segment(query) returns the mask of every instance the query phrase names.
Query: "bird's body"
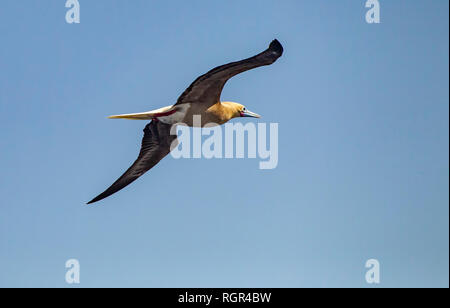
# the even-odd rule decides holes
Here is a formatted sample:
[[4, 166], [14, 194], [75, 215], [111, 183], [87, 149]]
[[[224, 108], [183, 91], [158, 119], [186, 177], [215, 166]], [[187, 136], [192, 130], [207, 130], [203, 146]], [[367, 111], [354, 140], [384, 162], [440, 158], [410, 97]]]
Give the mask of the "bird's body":
[[185, 91], [179, 98], [176, 104], [147, 112], [117, 115], [109, 118], [117, 119], [150, 120], [152, 121], [145, 127], [141, 150], [137, 159], [131, 167], [115, 182], [104, 192], [92, 200], [88, 204], [99, 201], [124, 188], [158, 163], [161, 159], [165, 157], [177, 143], [177, 136], [170, 134], [171, 126], [181, 123], [193, 127], [202, 127], [208, 124], [221, 125], [234, 118], [241, 117], [259, 117], [259, 115], [249, 111], [243, 105], [232, 102], [220, 102], [220, 95], [225, 84], [231, 77], [248, 70], [258, 67], [272, 64], [283, 54], [283, 46], [275, 39], [270, 45], [268, 49], [254, 57], [220, 66], [197, 78]]
[[[236, 117], [238, 109], [243, 105], [231, 102], [218, 102], [211, 106], [203, 105], [199, 106], [195, 104], [187, 103], [179, 105], [173, 105], [142, 113], [128, 114], [112, 116], [108, 118], [115, 119], [149, 120], [158, 120], [165, 124], [173, 125], [178, 123], [182, 123], [188, 126], [193, 127], [204, 126], [211, 123], [221, 125]], [[194, 115], [200, 115], [201, 121], [194, 121]]]

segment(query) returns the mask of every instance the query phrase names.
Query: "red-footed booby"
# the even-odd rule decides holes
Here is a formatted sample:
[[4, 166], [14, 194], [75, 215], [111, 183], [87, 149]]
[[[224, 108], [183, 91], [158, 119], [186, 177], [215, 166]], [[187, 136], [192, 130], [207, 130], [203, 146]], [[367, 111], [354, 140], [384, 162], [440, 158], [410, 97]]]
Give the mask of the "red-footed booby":
[[[223, 124], [234, 118], [241, 117], [252, 117], [259, 118], [259, 115], [250, 111], [244, 106], [238, 103], [220, 101], [221, 92], [226, 82], [235, 75], [258, 67], [272, 64], [283, 54], [283, 47], [277, 40], [273, 40], [267, 50], [257, 55], [247, 59], [219, 66], [199, 77], [190, 85], [178, 99], [176, 104], [147, 112], [111, 116], [108, 118], [115, 119], [148, 120], [152, 121], [144, 127], [144, 135], [139, 155], [137, 159], [129, 169], [115, 182], [106, 190], [88, 203], [89, 204], [99, 201], [117, 192], [131, 183], [153, 167], [170, 152], [171, 147], [176, 143], [177, 136], [170, 134], [171, 126], [179, 123], [183, 123], [189, 126], [202, 126], [210, 123]], [[197, 123], [193, 120], [196, 114], [201, 121]]]

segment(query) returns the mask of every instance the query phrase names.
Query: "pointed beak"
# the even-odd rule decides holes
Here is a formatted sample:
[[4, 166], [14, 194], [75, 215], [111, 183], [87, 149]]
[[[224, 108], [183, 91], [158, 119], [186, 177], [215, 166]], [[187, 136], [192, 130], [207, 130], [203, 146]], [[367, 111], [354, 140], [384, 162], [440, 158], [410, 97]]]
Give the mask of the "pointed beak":
[[242, 117], [246, 117], [261, 118], [261, 116], [255, 113], [248, 110], [247, 110], [240, 112], [241, 116]]

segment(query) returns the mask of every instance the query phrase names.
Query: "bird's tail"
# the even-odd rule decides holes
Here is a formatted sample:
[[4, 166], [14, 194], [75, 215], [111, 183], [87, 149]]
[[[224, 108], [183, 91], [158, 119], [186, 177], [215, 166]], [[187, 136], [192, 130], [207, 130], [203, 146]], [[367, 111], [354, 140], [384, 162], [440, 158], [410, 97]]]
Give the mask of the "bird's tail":
[[124, 114], [118, 115], [114, 115], [107, 117], [110, 119], [120, 119], [139, 120], [150, 120], [154, 117], [152, 112], [144, 112], [142, 113]]
[[162, 117], [170, 115], [176, 112], [177, 111], [175, 107], [173, 106], [168, 106], [159, 109], [140, 113], [125, 114], [109, 116], [108, 118], [113, 119], [120, 119], [139, 120], [151, 120], [158, 117]]

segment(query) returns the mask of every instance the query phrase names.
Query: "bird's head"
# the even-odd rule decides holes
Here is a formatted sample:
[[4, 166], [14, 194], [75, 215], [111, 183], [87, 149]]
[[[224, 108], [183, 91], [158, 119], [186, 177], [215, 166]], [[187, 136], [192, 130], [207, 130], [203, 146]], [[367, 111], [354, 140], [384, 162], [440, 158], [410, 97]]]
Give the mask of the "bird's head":
[[261, 118], [261, 116], [247, 109], [244, 105], [238, 103], [230, 102], [225, 103], [229, 105], [229, 106], [233, 111], [233, 118], [242, 117], [246, 117]]

